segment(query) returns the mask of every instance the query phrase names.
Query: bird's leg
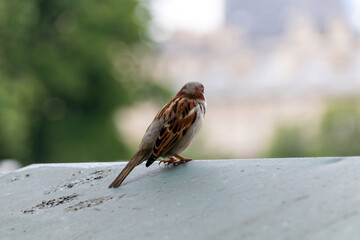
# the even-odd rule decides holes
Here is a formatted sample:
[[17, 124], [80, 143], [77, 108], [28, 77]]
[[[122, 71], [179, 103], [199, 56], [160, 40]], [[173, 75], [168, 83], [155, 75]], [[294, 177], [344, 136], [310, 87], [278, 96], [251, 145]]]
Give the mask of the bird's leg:
[[193, 159], [187, 158], [185, 158], [177, 154], [173, 155], [181, 161], [181, 163], [182, 163], [190, 161], [194, 160]]
[[172, 163], [174, 165], [179, 165], [177, 164], [181, 163], [181, 161], [173, 157], [169, 157], [169, 160], [163, 160], [159, 161], [159, 165], [162, 163], [164, 163], [164, 165], [168, 165]]

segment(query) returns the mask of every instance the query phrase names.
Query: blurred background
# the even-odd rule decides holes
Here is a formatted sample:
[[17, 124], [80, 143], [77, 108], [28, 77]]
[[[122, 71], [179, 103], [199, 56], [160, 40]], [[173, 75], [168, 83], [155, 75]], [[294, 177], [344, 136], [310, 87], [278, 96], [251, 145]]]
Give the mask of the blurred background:
[[360, 155], [360, 109], [359, 104], [360, 80], [360, 0], [273, 0], [263, 1], [241, 0], [77, 0], [0, 0], [0, 174], [33, 163], [103, 161], [128, 160], [136, 150], [145, 130], [159, 109], [188, 81], [199, 81], [204, 84], [208, 105], [207, 116], [200, 135], [184, 155], [196, 159], [278, 157], [335, 156]]

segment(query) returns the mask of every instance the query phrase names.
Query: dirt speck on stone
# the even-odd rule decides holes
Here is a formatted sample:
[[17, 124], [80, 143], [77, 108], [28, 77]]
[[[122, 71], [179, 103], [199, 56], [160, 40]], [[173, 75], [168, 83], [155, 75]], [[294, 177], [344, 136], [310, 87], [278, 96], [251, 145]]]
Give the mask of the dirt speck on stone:
[[73, 172], [72, 176], [76, 176], [81, 174], [82, 173], [84, 172], [82, 171], [78, 171], [74, 173]]
[[80, 202], [74, 205], [68, 207], [64, 210], [67, 212], [73, 211], [77, 211], [84, 208], [87, 208], [99, 205], [104, 203], [104, 202], [114, 198], [111, 196], [104, 196], [106, 197], [94, 198], [89, 200], [83, 201]]
[[41, 203], [34, 206], [29, 209], [21, 211], [25, 214], [31, 213], [33, 213], [37, 210], [41, 209], [50, 208], [66, 203], [71, 201], [78, 197], [79, 195], [74, 193], [74, 194], [53, 199], [46, 201], [45, 200], [41, 202]]
[[28, 177], [30, 177], [30, 174], [28, 174], [21, 176], [22, 175], [18, 175], [12, 178], [7, 180], [7, 183], [14, 182], [15, 181], [22, 180]]
[[76, 172], [72, 174], [72, 178], [65, 182], [57, 186], [53, 187], [49, 189], [44, 192], [45, 194], [49, 194], [61, 190], [68, 188], [72, 188], [83, 184], [91, 182], [95, 180], [99, 180], [107, 176], [109, 172], [109, 170], [97, 170], [86, 175], [81, 171]]

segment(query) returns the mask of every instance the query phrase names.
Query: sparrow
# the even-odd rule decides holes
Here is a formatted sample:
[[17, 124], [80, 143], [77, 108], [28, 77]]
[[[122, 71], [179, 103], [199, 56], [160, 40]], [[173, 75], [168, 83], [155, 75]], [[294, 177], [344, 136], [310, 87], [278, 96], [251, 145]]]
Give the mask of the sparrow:
[[178, 165], [193, 159], [183, 157], [179, 155], [191, 144], [199, 132], [205, 116], [207, 104], [204, 94], [204, 86], [198, 82], [189, 82], [184, 85], [174, 98], [159, 111], [146, 131], [143, 137], [138, 150], [108, 188], [118, 188], [124, 180], [135, 167], [145, 161], [146, 161], [145, 167], [149, 167], [153, 162], [159, 158], [169, 158], [169, 160], [163, 160], [158, 163]]

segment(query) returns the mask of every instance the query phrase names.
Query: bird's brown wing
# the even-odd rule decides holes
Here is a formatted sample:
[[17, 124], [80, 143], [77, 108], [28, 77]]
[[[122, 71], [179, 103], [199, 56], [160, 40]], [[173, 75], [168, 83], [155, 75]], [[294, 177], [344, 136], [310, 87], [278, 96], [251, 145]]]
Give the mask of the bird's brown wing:
[[196, 120], [197, 114], [195, 110], [196, 106], [195, 102], [186, 98], [179, 98], [167, 105], [157, 114], [156, 118], [161, 118], [165, 119], [164, 123], [159, 135], [156, 140], [155, 144], [152, 151], [152, 155], [147, 162], [145, 166], [150, 166], [157, 158], [165, 155], [186, 133], [194, 121]]

